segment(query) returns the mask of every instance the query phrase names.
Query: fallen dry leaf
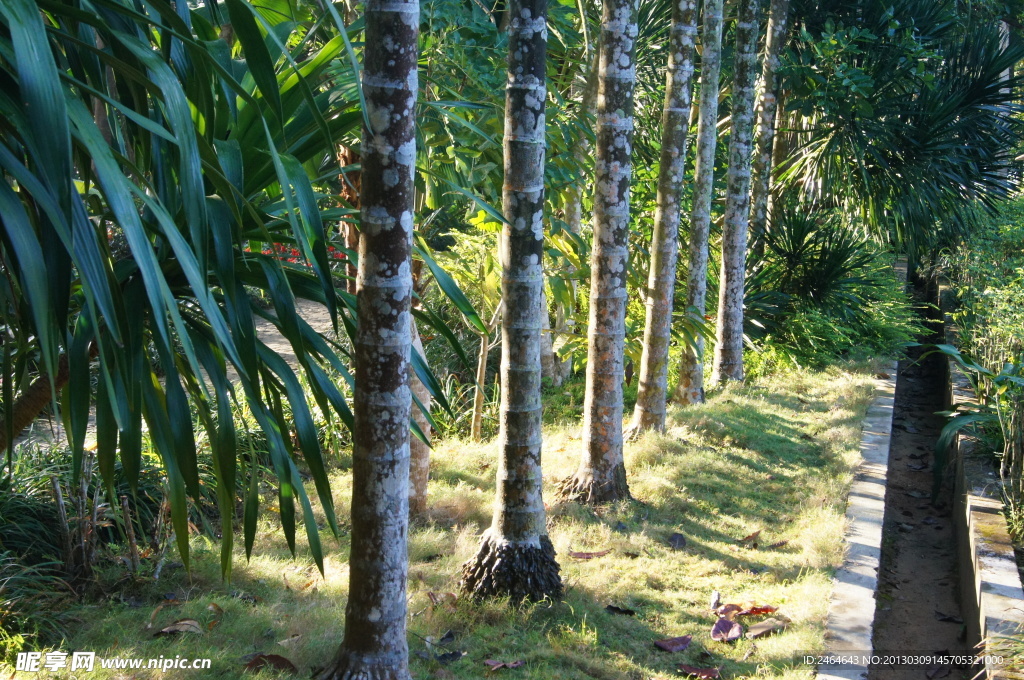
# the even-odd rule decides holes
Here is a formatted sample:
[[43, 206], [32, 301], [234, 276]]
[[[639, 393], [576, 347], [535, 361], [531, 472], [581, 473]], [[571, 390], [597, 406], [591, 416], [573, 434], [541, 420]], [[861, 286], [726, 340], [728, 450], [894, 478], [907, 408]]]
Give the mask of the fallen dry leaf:
[[775, 632], [783, 630], [787, 626], [786, 622], [775, 618], [769, 618], [750, 627], [747, 632], [747, 637], [751, 639], [755, 639], [769, 635]]
[[587, 560], [607, 555], [611, 553], [612, 549], [607, 549], [602, 551], [592, 552], [575, 552], [571, 551], [567, 554], [571, 557], [576, 559]]
[[786, 546], [788, 543], [787, 539], [768, 545], [766, 549], [777, 549]]
[[152, 629], [156, 617], [159, 612], [163, 609], [164, 605], [161, 604], [156, 607], [152, 613], [149, 621], [144, 628], [144, 630]]
[[154, 637], [167, 636], [174, 635], [178, 633], [185, 632], [193, 633], [202, 635], [203, 631], [202, 627], [199, 622], [193, 619], [182, 619], [162, 629], [154, 634]]
[[508, 662], [503, 662], [491, 659], [487, 659], [483, 663], [488, 666], [490, 671], [495, 671], [502, 668], [513, 669], [525, 665], [525, 661], [519, 660]]
[[703, 680], [712, 680], [720, 678], [719, 670], [716, 668], [699, 668], [680, 663], [678, 670], [690, 676], [694, 676]]
[[296, 674], [298, 670], [292, 662], [286, 658], [282, 656], [274, 654], [258, 654], [244, 666], [246, 671], [258, 671], [264, 668], [271, 668], [283, 671], [289, 671]]
[[734, 619], [736, 615], [743, 611], [743, 607], [736, 604], [726, 604], [717, 608], [716, 613], [720, 616], [732, 620]]
[[773, 613], [777, 611], [778, 607], [767, 605], [759, 605], [752, 602], [745, 602], [737, 615], [742, 616], [755, 616]]
[[215, 603], [211, 603], [206, 606], [207, 610], [212, 612], [218, 616], [222, 616], [224, 613], [223, 609]]
[[742, 625], [728, 618], [722, 617], [714, 624], [711, 634], [712, 639], [717, 641], [730, 642], [737, 640], [742, 636], [743, 632]]
[[692, 639], [692, 635], [683, 635], [685, 636], [678, 637], [655, 641], [654, 645], [660, 649], [667, 652], [678, 652], [683, 651], [689, 647]]
[[710, 604], [710, 609], [713, 611], [717, 610], [721, 602], [721, 596], [719, 591], [715, 590], [711, 595]]
[[739, 539], [738, 543], [744, 543], [751, 542], [755, 540], [760, 536], [761, 530], [759, 529], [748, 535], [743, 538]]

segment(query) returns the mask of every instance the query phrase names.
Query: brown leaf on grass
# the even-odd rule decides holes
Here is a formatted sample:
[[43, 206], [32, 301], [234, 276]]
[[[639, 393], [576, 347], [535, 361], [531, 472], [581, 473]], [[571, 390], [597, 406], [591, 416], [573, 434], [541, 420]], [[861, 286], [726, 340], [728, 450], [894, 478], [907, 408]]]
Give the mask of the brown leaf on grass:
[[786, 539], [772, 544], [765, 549], [777, 549], [785, 546], [789, 543]]
[[725, 642], [731, 642], [740, 638], [743, 633], [743, 628], [739, 623], [728, 618], [720, 617], [714, 625], [711, 632], [711, 636], [713, 640]]
[[168, 636], [184, 632], [199, 634], [203, 634], [203, 629], [199, 622], [193, 619], [181, 619], [155, 633], [153, 637]]
[[292, 645], [298, 641], [302, 636], [296, 633], [284, 639], [277, 642], [277, 644], [281, 646], [288, 647]]
[[221, 623], [221, 619], [214, 619], [207, 624], [207, 630], [211, 630]]
[[490, 671], [495, 671], [503, 668], [512, 669], [525, 665], [525, 661], [519, 660], [508, 662], [503, 662], [491, 659], [487, 659], [483, 663], [488, 666]]
[[759, 536], [762, 530], [758, 529], [752, 533], [738, 540], [738, 543], [746, 543], [755, 541]]
[[163, 609], [164, 605], [161, 604], [156, 607], [152, 613], [149, 622], [145, 625], [144, 630], [149, 630], [153, 628], [154, 622], [156, 617], [159, 612]]
[[679, 664], [678, 669], [679, 671], [690, 676], [696, 677], [702, 680], [712, 680], [720, 678], [719, 670], [716, 668], [699, 668], [683, 664]]
[[671, 534], [667, 540], [668, 545], [675, 550], [681, 550], [686, 547], [687, 543], [685, 536], [678, 532]]
[[298, 674], [298, 670], [292, 662], [286, 658], [282, 656], [274, 654], [258, 654], [245, 665], [245, 670], [255, 672], [265, 668], [271, 668], [282, 671], [287, 671]]
[[710, 609], [713, 611], [717, 610], [720, 605], [721, 601], [721, 596], [719, 591], [715, 590], [711, 595], [710, 604]]
[[735, 604], [726, 604], [716, 608], [716, 613], [721, 617], [729, 619], [730, 621], [734, 619], [737, 614], [744, 610], [742, 606]]
[[684, 635], [684, 636], [655, 641], [654, 645], [660, 649], [667, 652], [681, 652], [688, 648], [692, 639], [692, 635]]
[[224, 612], [220, 606], [215, 603], [211, 603], [206, 606], [207, 610], [212, 612], [218, 616], [223, 616]]
[[751, 639], [755, 639], [769, 635], [786, 628], [786, 622], [775, 618], [769, 618], [750, 627], [747, 632], [747, 637]]
[[777, 611], [779, 607], [768, 605], [759, 605], [752, 602], [745, 602], [737, 615], [742, 616], [755, 616], [773, 613]]
[[571, 551], [567, 554], [572, 558], [586, 560], [592, 559], [610, 554], [613, 551], [610, 549], [594, 552], [575, 552]]

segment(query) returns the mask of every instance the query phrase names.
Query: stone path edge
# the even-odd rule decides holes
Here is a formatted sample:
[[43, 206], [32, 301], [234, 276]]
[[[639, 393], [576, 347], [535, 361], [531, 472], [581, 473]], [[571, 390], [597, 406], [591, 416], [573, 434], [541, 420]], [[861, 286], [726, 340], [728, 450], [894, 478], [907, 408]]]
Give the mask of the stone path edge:
[[[975, 451], [975, 440], [961, 433], [952, 442], [949, 453], [955, 463], [953, 511], [958, 563], [960, 604], [966, 628], [967, 641], [983, 656], [977, 667], [979, 678], [1024, 678], [1024, 673], [1008, 669], [996, 660], [1005, 653], [1009, 636], [1020, 640], [1024, 617], [1024, 594], [1012, 542], [1004, 515], [1001, 483], [991, 463], [991, 457]], [[977, 402], [970, 381], [953, 360], [949, 358], [946, 403], [951, 410], [959, 404]], [[949, 313], [955, 304], [948, 286], [941, 286], [938, 299], [944, 314], [946, 343], [958, 345], [955, 330]]]
[[[874, 399], [863, 421], [860, 448], [860, 461], [856, 467], [847, 502], [844, 542], [847, 548], [843, 564], [835, 573], [825, 632], [826, 653], [834, 655], [869, 655], [872, 650], [872, 639], [881, 552], [886, 490], [898, 364], [894, 359], [876, 379]], [[817, 668], [818, 680], [861, 680], [867, 677], [868, 665], [822, 665]]]

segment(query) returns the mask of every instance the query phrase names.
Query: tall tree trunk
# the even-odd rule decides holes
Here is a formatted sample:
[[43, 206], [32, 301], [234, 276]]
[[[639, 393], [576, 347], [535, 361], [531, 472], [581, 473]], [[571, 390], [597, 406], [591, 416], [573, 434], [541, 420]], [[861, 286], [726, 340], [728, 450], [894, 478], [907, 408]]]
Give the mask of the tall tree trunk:
[[[717, 141], [718, 104], [721, 56], [723, 0], [705, 0], [703, 15], [699, 117], [696, 150], [696, 160], [694, 190], [690, 220], [687, 295], [686, 302], [687, 310], [694, 309], [702, 322], [706, 306], [708, 255], [708, 247], [714, 179], [714, 163]], [[682, 354], [678, 383], [674, 396], [681, 404], [704, 403], [704, 339], [698, 336], [694, 347], [685, 347]]]
[[[0, 453], [7, 451], [7, 443], [17, 438], [39, 415], [47, 405], [53, 403], [54, 394], [58, 395], [67, 383], [70, 375], [67, 355], [60, 354], [56, 374], [53, 378], [44, 372], [40, 373], [13, 401], [10, 405], [4, 404], [4, 415], [0, 419]], [[90, 359], [96, 355], [90, 351]]]
[[758, 20], [758, 0], [740, 0], [736, 34], [736, 52], [732, 95], [731, 130], [725, 216], [722, 241], [722, 259], [716, 344], [712, 377], [712, 383], [743, 379], [743, 312], [745, 264], [750, 202], [751, 153], [754, 118], [754, 101], [757, 60]]
[[623, 367], [628, 250], [630, 182], [632, 173], [633, 97], [635, 86], [635, 41], [638, 33], [635, 15], [635, 3], [631, 0], [604, 0], [601, 36], [595, 165], [594, 232], [588, 337], [588, 360], [584, 415], [583, 452], [579, 470], [562, 485], [562, 492], [566, 497], [589, 503], [609, 502], [629, 497], [623, 458]]
[[[570, 320], [575, 309], [569, 309], [560, 301], [555, 301], [555, 322], [552, 334], [552, 346], [554, 369], [551, 382], [556, 386], [560, 386], [569, 375], [572, 364], [571, 358], [561, 359], [555, 353], [558, 337], [574, 333], [576, 324]], [[582, 206], [584, 182], [572, 184], [566, 188], [565, 220], [571, 233], [577, 234], [581, 233], [583, 219]], [[582, 117], [595, 114], [597, 91], [597, 77], [599, 62], [599, 54], [595, 51], [593, 58], [587, 62], [586, 78], [581, 95], [580, 112]], [[590, 145], [589, 138], [585, 135], [580, 135], [573, 148], [573, 158], [577, 167], [586, 167], [589, 161]], [[569, 279], [568, 283], [574, 305], [576, 298], [576, 282], [574, 278], [569, 278], [575, 271], [574, 266], [566, 264], [565, 269], [565, 276]]]
[[482, 441], [482, 421], [485, 399], [486, 371], [487, 362], [490, 346], [489, 336], [485, 333], [478, 333], [480, 344], [478, 358], [473, 408], [471, 416], [471, 439], [476, 442]]
[[692, 102], [691, 90], [696, 32], [696, 0], [677, 0], [673, 3], [665, 99], [662, 120], [663, 133], [658, 187], [646, 305], [645, 331], [637, 400], [630, 430], [635, 433], [650, 429], [665, 430], [668, 360], [678, 252], [678, 236], [690, 114]]
[[789, 0], [772, 0], [768, 23], [765, 53], [759, 87], [757, 114], [756, 148], [752, 167], [751, 206], [749, 231], [760, 255], [763, 255], [763, 237], [767, 226], [769, 199], [771, 192], [772, 163], [779, 95], [779, 88], [776, 76], [779, 65], [779, 60], [788, 32]]
[[[411, 435], [410, 445], [409, 518], [423, 516], [427, 510], [427, 495], [430, 461], [430, 445]], [[430, 393], [419, 379], [410, 365], [409, 379], [411, 392], [429, 414], [431, 403]], [[427, 417], [415, 402], [412, 406], [412, 417], [426, 438], [430, 439], [431, 429]], [[412, 351], [416, 352], [426, 361], [422, 343], [414, 317], [410, 316], [410, 324]]]
[[542, 491], [541, 323], [547, 312], [544, 297], [543, 247], [544, 243], [544, 199], [547, 0], [512, 0], [510, 4], [508, 78], [505, 119], [503, 209], [506, 220], [501, 239], [502, 295], [504, 309], [501, 325], [502, 332], [500, 452], [495, 509], [492, 526], [484, 533], [477, 556], [465, 564], [460, 588], [478, 598], [507, 594], [515, 601], [557, 597], [563, 592], [554, 550], [547, 533]]
[[363, 170], [360, 244], [356, 295], [358, 328], [353, 345], [355, 361], [352, 522], [349, 593], [343, 642], [333, 662], [318, 676], [323, 680], [409, 680], [406, 617], [410, 394], [408, 380], [410, 357], [411, 261], [414, 197], [415, 141], [419, 8], [417, 0], [367, 0], [363, 87], [367, 108], [361, 149]]

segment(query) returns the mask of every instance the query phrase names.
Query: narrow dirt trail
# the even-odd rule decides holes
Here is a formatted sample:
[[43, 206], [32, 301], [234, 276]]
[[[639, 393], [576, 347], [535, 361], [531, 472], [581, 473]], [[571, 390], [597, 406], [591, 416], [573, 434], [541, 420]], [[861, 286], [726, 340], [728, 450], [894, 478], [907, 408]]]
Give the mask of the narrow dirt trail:
[[[944, 490], [935, 507], [931, 503], [933, 448], [945, 420], [934, 412], [942, 410], [945, 391], [942, 357], [935, 354], [917, 363], [922, 351], [913, 347], [909, 358], [899, 363], [883, 532], [882, 554], [874, 631], [874, 653], [925, 654], [968, 654], [958, 601], [955, 545], [948, 488]], [[942, 679], [967, 680], [973, 676], [969, 669], [944, 666], [918, 667], [877, 665], [870, 668], [869, 680], [937, 680]]]

